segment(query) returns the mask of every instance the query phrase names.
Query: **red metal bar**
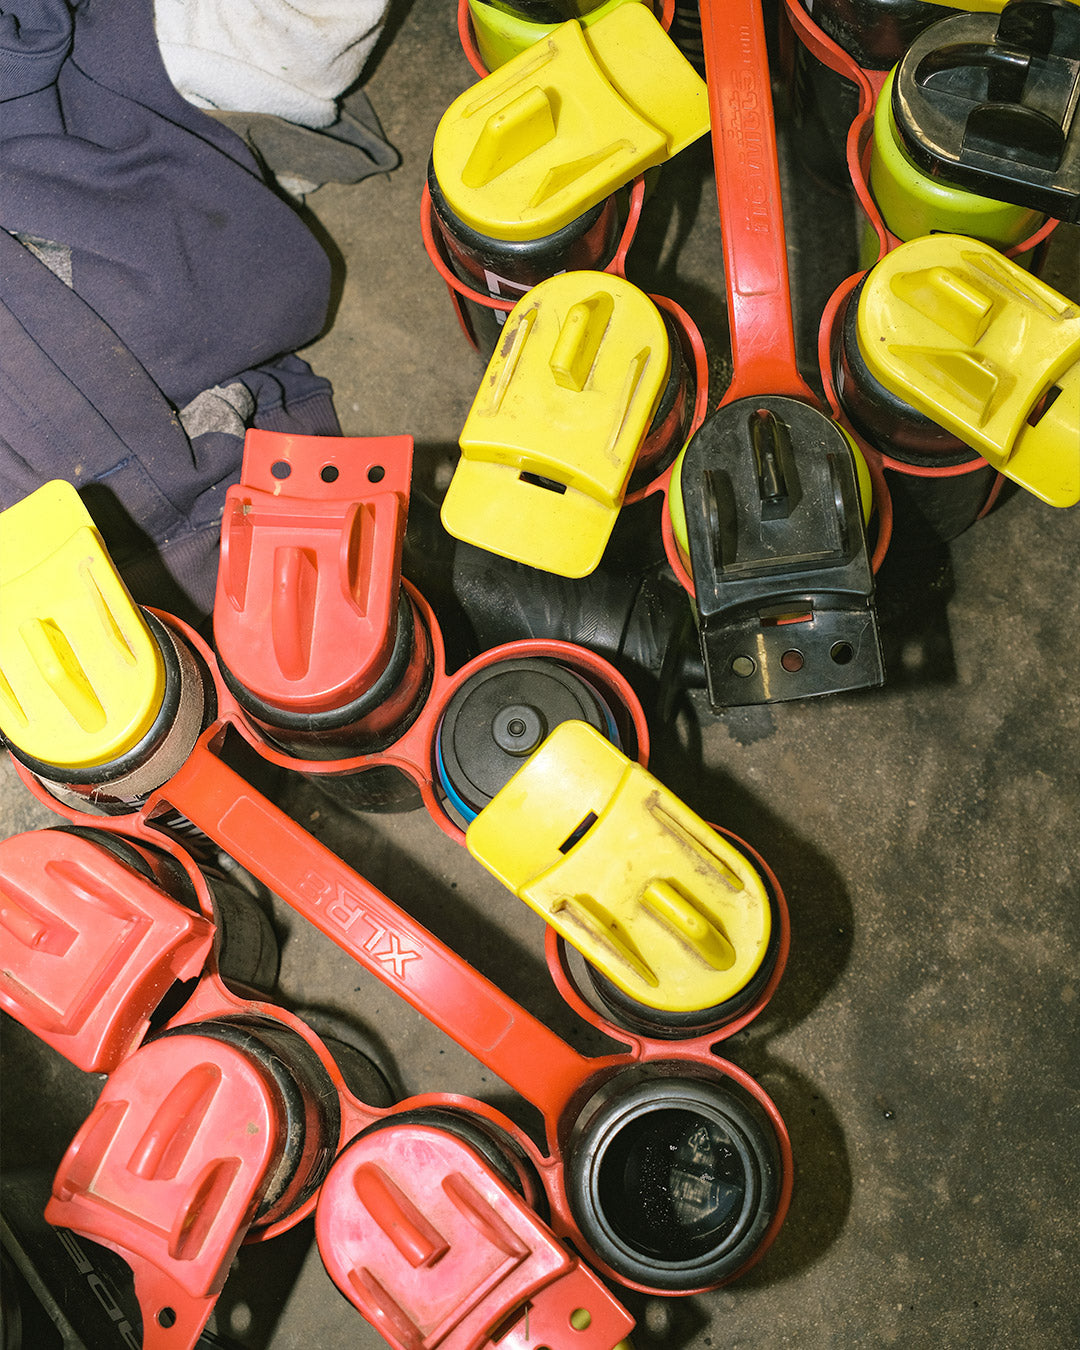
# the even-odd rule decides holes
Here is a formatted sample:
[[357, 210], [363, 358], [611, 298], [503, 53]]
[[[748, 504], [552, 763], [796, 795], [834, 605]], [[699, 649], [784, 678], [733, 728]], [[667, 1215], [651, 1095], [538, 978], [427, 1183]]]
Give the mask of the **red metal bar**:
[[767, 48], [760, 0], [701, 0], [700, 10], [712, 126], [715, 174], [722, 232], [734, 375], [722, 402], [766, 392], [818, 402], [797, 369]]
[[570, 1097], [601, 1063], [580, 1055], [321, 844], [226, 765], [209, 748], [204, 737], [185, 764], [147, 806], [150, 813], [167, 801], [317, 928], [553, 1121]]

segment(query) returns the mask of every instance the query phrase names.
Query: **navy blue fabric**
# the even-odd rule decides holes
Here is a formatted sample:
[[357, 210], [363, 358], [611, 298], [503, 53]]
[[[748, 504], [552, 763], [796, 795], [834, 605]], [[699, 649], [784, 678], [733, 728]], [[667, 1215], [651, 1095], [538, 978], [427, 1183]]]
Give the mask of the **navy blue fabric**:
[[[52, 477], [66, 478], [79, 488], [134, 596], [198, 624], [212, 607], [224, 489], [239, 476], [243, 438], [212, 431], [189, 440], [174, 409], [130, 352], [86, 304], [15, 240], [0, 230], [0, 507], [11, 505]], [[255, 397], [254, 426], [320, 435], [340, 434], [328, 384], [293, 354], [240, 376]]]
[[[21, 18], [15, 47], [6, 47], [0, 73], [0, 227], [71, 246], [73, 288], [114, 329], [168, 398], [180, 407], [208, 386], [305, 344], [317, 334], [326, 319], [330, 277], [328, 257], [293, 209], [266, 186], [253, 157], [238, 137], [184, 100], [170, 84], [156, 46], [150, 0], [83, 0], [72, 13], [54, 0], [1, 0]], [[33, 40], [25, 63], [18, 60], [26, 32]], [[68, 37], [73, 44], [66, 58], [56, 61]], [[54, 84], [37, 87], [54, 67]]]
[[[201, 391], [240, 379], [254, 394], [254, 425], [313, 434], [339, 434], [329, 385], [291, 352], [316, 337], [326, 320], [331, 277], [327, 256], [294, 210], [266, 185], [241, 139], [181, 99], [165, 75], [153, 33], [151, 0], [0, 0], [0, 505], [8, 505], [53, 476], [74, 481], [97, 516], [107, 515], [106, 540], [150, 603], [209, 610], [216, 567], [217, 532], [224, 486], [238, 477], [242, 438], [213, 431], [189, 441], [176, 413]], [[3, 230], [61, 243], [71, 250], [71, 288]]]

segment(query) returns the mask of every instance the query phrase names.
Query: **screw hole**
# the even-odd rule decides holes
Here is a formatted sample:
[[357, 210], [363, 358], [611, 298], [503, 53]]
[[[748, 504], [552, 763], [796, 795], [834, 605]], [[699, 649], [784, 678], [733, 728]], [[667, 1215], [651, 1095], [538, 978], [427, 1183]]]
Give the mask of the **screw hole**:
[[271, 475], [278, 480], [286, 480], [290, 475], [292, 470], [290, 462], [279, 460], [273, 463], [270, 468]]
[[158, 1312], [156, 1318], [157, 1322], [162, 1328], [169, 1329], [175, 1325], [177, 1318], [175, 1311], [170, 1307], [163, 1307]]
[[833, 662], [839, 665], [845, 665], [850, 663], [854, 656], [854, 651], [850, 643], [844, 642], [837, 642], [830, 648], [830, 655]]
[[339, 471], [338, 467], [332, 464], [326, 464], [320, 472], [320, 477], [323, 482], [328, 483], [335, 482], [339, 476]]
[[801, 670], [804, 663], [804, 659], [802, 653], [796, 649], [789, 649], [781, 655], [781, 665], [783, 669], [789, 673], [795, 673]]
[[581, 1331], [589, 1328], [592, 1320], [591, 1314], [586, 1308], [577, 1308], [570, 1314], [570, 1326], [575, 1330]]
[[374, 465], [369, 468], [367, 475], [369, 481], [373, 483], [379, 483], [385, 476], [385, 468], [380, 465]]
[[737, 676], [744, 678], [750, 677], [756, 671], [756, 664], [752, 658], [743, 654], [734, 658], [731, 663], [731, 670]]

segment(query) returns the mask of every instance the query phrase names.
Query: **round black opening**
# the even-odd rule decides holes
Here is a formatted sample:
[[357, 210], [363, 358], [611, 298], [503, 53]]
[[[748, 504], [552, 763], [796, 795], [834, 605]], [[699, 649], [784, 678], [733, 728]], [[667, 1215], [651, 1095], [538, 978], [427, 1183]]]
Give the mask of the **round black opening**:
[[747, 1192], [747, 1175], [744, 1158], [722, 1123], [688, 1109], [664, 1108], [642, 1114], [627, 1122], [606, 1151], [598, 1173], [598, 1200], [612, 1230], [623, 1243], [645, 1256], [668, 1262], [692, 1262], [714, 1251], [732, 1234], [742, 1215]]
[[567, 1195], [583, 1238], [618, 1277], [658, 1293], [709, 1289], [739, 1272], [760, 1246], [776, 1213], [783, 1179], [777, 1136], [760, 1104], [732, 1082], [696, 1076], [684, 1077], [658, 1064], [617, 1074], [597, 1091], [575, 1122], [567, 1150]]
[[830, 655], [833, 662], [839, 665], [845, 665], [850, 663], [854, 657], [854, 651], [851, 645], [846, 642], [837, 642], [830, 648]]
[[278, 480], [286, 480], [290, 475], [292, 470], [291, 465], [288, 461], [278, 460], [271, 464], [270, 470], [272, 477]]
[[373, 483], [379, 483], [385, 476], [385, 468], [380, 465], [374, 465], [369, 468], [367, 475], [369, 481]]
[[332, 464], [327, 464], [320, 470], [320, 477], [322, 481], [329, 484], [335, 482], [339, 476], [339, 471], [338, 467]]

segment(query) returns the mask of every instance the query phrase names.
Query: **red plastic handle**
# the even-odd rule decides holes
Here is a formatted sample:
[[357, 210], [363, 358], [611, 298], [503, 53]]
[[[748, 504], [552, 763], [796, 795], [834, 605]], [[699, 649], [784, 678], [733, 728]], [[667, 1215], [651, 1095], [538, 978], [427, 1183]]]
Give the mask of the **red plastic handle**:
[[131, 1265], [143, 1317], [145, 1350], [188, 1350], [198, 1338], [285, 1146], [286, 1122], [274, 1088], [239, 1050], [195, 1034], [156, 1041], [140, 1049], [109, 1078], [95, 1107], [62, 1160], [45, 1213], [47, 1222], [76, 1231], [116, 1251]]
[[585, 1059], [332, 853], [213, 754], [204, 739], [148, 808], [151, 813], [166, 800], [312, 924], [551, 1119], [555, 1119], [571, 1095], [598, 1066], [597, 1060]]
[[729, 309], [734, 375], [722, 402], [763, 393], [794, 396], [818, 403], [797, 369], [767, 48], [760, 0], [701, 0], [700, 9], [712, 128], [715, 170]]
[[92, 840], [57, 830], [36, 830], [0, 840], [0, 941], [4, 955], [0, 976], [0, 1007], [84, 1071], [105, 1073], [115, 1069], [143, 1038], [154, 1010], [174, 981], [197, 977], [212, 949], [214, 929], [210, 920], [181, 906], [151, 881]]
[[401, 556], [406, 522], [413, 444], [410, 436], [360, 437], [305, 436], [251, 429], [246, 434], [241, 482], [228, 488], [222, 522], [221, 556], [214, 610], [215, 641], [222, 660], [250, 692], [273, 707], [299, 714], [326, 712], [343, 707], [366, 693], [388, 664], [396, 635]]
[[[571, 1327], [580, 1350], [609, 1350], [633, 1328], [633, 1320], [594, 1276], [551, 1232], [512, 1189], [460, 1138], [429, 1123], [400, 1121], [361, 1135], [339, 1156], [324, 1183], [316, 1215], [316, 1234], [321, 1256], [335, 1284], [395, 1350], [437, 1345], [443, 1350], [511, 1350], [567, 1344]], [[586, 1314], [579, 1328], [570, 1319], [579, 1308]]]

